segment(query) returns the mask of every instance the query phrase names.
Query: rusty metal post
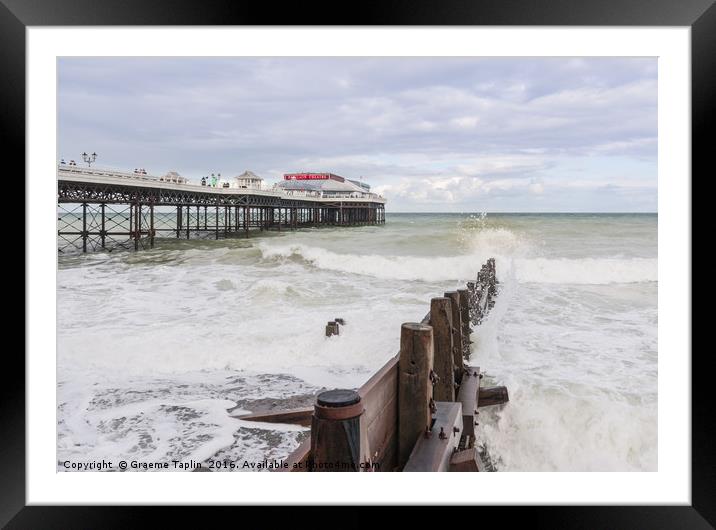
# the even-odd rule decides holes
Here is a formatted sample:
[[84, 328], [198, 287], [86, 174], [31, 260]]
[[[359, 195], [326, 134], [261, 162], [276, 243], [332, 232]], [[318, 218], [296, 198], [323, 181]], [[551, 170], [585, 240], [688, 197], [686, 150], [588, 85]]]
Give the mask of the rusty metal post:
[[87, 251], [87, 203], [82, 203], [82, 238], [83, 252], [86, 253]]
[[134, 213], [133, 205], [131, 202], [129, 205], [129, 213], [128, 217], [129, 223], [129, 235], [130, 241], [133, 237], [133, 233]]
[[150, 244], [150, 248], [154, 248], [154, 203], [152, 199], [149, 206], [150, 208], [150, 223], [149, 232]]
[[106, 233], [105, 216], [105, 207], [106, 207], [105, 203], [100, 204], [101, 214], [101, 230], [100, 234], [101, 242], [101, 248], [105, 248]]
[[217, 198], [217, 202], [215, 208], [215, 239], [218, 240], [219, 238], [219, 202]]
[[249, 236], [249, 222], [248, 220], [249, 210], [248, 206], [244, 206], [244, 220], [243, 218], [244, 224], [245, 235], [247, 239]]
[[139, 251], [139, 243], [141, 236], [141, 203], [137, 202], [135, 209], [135, 241], [134, 243], [135, 251]]
[[423, 435], [431, 426], [431, 416], [430, 403], [433, 393], [432, 388], [431, 373], [433, 369], [433, 328], [428, 325], [417, 323], [404, 323], [401, 327], [401, 337], [398, 369], [398, 465], [401, 469], [407, 461], [419, 437]]
[[363, 411], [363, 407], [359, 394], [353, 390], [336, 389], [322, 392], [317, 396], [311, 427], [311, 454], [308, 465], [309, 471], [332, 472], [360, 471], [360, 442], [361, 438], [360, 425], [360, 417]]

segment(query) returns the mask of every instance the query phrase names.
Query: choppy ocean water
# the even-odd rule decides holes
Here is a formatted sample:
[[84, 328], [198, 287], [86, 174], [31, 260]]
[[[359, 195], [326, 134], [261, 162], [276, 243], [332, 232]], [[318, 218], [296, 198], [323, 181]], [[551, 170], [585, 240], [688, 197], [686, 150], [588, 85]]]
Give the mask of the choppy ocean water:
[[[643, 214], [388, 214], [386, 226], [308, 229], [217, 241], [163, 240], [154, 250], [59, 256], [57, 364], [58, 471], [65, 461], [134, 460], [153, 462], [224, 460], [259, 460], [285, 457], [306, 435], [306, 428], [249, 423], [235, 419], [226, 412], [311, 404], [313, 394], [323, 388], [359, 386], [398, 349], [401, 322], [420, 320], [429, 308], [430, 298], [465, 285], [488, 257], [495, 257], [501, 289], [494, 311], [474, 335], [472, 361], [487, 373], [487, 383], [508, 385], [511, 401], [505, 408], [481, 409], [481, 440], [500, 471], [657, 470], [657, 215]], [[338, 316], [348, 320], [339, 337], [324, 338], [325, 322]]]

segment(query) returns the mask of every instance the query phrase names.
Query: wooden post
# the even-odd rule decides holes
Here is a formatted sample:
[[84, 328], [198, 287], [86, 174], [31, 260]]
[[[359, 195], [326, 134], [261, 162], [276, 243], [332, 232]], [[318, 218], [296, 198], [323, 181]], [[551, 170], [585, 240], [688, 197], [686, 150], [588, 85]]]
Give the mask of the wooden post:
[[326, 337], [330, 337], [334, 335], [339, 335], [339, 326], [337, 322], [333, 321], [329, 321], [326, 326], [325, 331], [325, 335]]
[[461, 326], [463, 341], [462, 348], [463, 358], [467, 360], [470, 356], [470, 345], [472, 342], [470, 339], [470, 334], [471, 330], [470, 326], [469, 305], [469, 294], [467, 289], [458, 289], [459, 302], [460, 306]]
[[433, 328], [434, 360], [434, 370], [438, 378], [433, 389], [433, 397], [435, 401], [455, 401], [453, 348], [452, 339], [452, 315], [451, 302], [449, 298], [432, 298], [431, 303], [430, 324]]
[[317, 396], [311, 427], [311, 455], [309, 461], [309, 471], [339, 472], [344, 471], [360, 471], [360, 417], [363, 411], [363, 407], [359, 394], [352, 390], [335, 389], [323, 392]]
[[463, 349], [462, 346], [462, 333], [459, 296], [457, 291], [444, 292], [444, 296], [451, 299], [452, 321], [453, 353], [455, 380], [459, 384], [462, 374], [463, 359], [462, 354]]
[[503, 404], [509, 402], [509, 398], [507, 388], [503, 386], [497, 386], [499, 387], [480, 388], [478, 398], [478, 407], [482, 407], [487, 406]]
[[408, 460], [417, 440], [430, 428], [431, 420], [430, 400], [432, 396], [432, 385], [430, 376], [433, 366], [433, 328], [428, 325], [417, 323], [404, 323], [401, 328], [401, 339], [399, 359], [398, 400], [398, 465], [401, 469]]

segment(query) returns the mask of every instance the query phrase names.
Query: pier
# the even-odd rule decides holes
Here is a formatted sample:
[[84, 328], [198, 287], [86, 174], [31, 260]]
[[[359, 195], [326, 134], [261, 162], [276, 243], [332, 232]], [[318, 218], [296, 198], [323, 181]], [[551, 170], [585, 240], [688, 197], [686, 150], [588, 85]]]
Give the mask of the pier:
[[158, 238], [190, 239], [216, 239], [232, 237], [249, 237], [251, 231], [290, 230], [306, 227], [379, 225], [385, 222], [385, 199], [374, 193], [366, 192], [344, 194], [278, 189], [267, 190], [247, 187], [213, 187], [190, 183], [182, 179], [174, 179], [127, 172], [63, 164], [57, 166], [58, 236], [59, 253], [71, 252], [112, 251], [120, 248], [137, 250], [153, 248]]
[[[429, 311], [421, 321], [404, 323], [401, 327], [400, 350], [359, 389], [336, 389], [319, 393], [313, 407], [239, 416], [242, 420], [303, 425], [311, 427], [310, 437], [288, 456], [281, 471], [392, 471], [415, 472], [430, 471], [473, 472], [489, 470], [475, 442], [479, 426], [479, 409], [488, 406], [503, 405], [509, 401], [507, 389], [501, 386], [489, 388], [482, 385], [483, 371], [470, 360], [470, 347], [472, 335], [494, 305], [498, 292], [494, 258], [482, 265], [475, 282], [468, 282], [465, 289], [450, 291], [431, 299]], [[327, 339], [341, 341], [338, 336]]]

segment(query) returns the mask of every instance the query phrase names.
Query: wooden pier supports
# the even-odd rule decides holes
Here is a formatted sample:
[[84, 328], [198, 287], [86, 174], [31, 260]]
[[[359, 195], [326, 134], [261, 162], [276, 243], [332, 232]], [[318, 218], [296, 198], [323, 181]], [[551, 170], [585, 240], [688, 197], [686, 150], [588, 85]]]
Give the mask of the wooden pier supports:
[[309, 471], [335, 472], [360, 471], [360, 417], [363, 411], [360, 395], [352, 390], [342, 390], [338, 389], [323, 392], [318, 395], [314, 409], [311, 426], [311, 455], [309, 459]]
[[417, 440], [431, 427], [431, 414], [430, 405], [432, 397], [432, 386], [431, 375], [433, 368], [433, 328], [428, 325], [417, 323], [404, 323], [401, 328], [401, 338], [399, 358], [398, 403], [398, 467], [402, 468], [408, 460]]

